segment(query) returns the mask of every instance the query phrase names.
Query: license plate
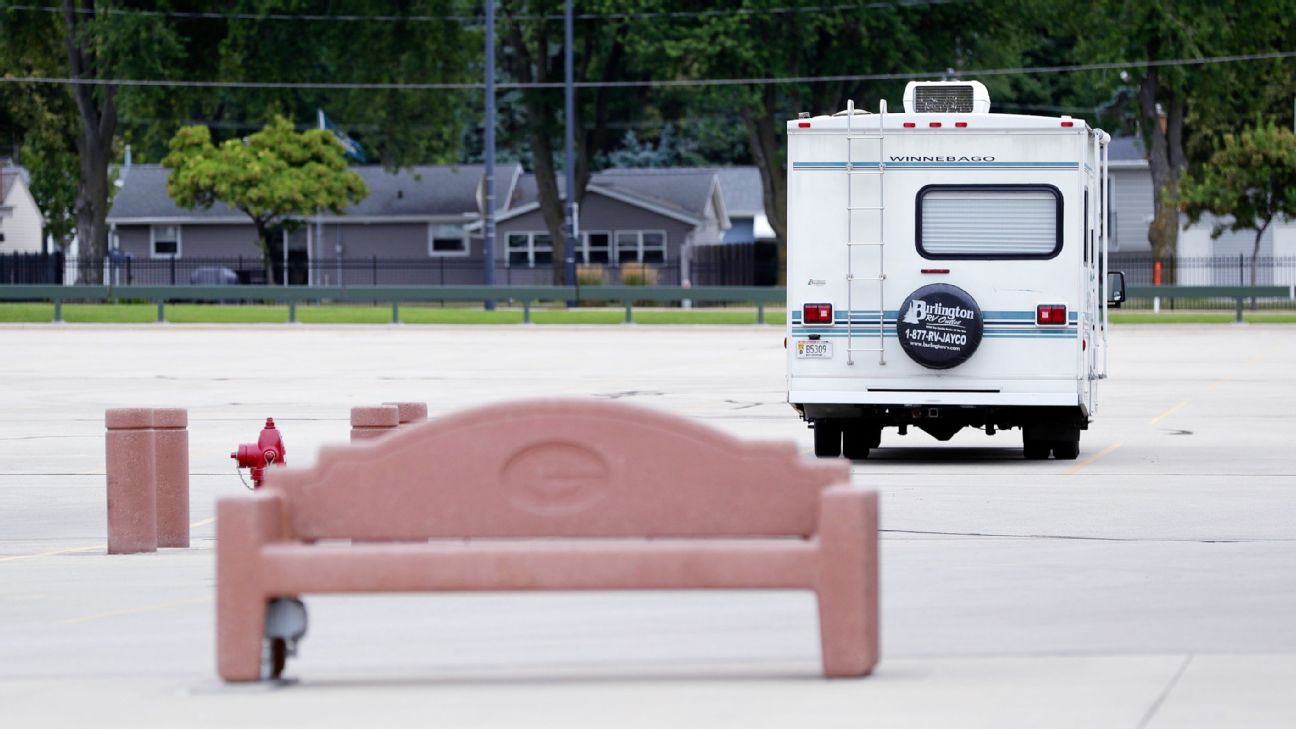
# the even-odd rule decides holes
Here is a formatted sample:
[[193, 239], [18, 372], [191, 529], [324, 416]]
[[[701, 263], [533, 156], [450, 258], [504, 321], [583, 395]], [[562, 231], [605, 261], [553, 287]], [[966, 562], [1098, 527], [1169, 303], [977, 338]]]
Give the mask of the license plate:
[[832, 358], [832, 346], [831, 342], [825, 341], [796, 341], [797, 358]]

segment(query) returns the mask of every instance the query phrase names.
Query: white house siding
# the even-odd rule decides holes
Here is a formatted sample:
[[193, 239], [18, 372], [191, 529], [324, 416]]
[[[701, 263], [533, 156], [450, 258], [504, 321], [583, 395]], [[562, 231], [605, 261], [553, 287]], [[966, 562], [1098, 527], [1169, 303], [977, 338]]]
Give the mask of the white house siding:
[[1109, 234], [1111, 238], [1111, 251], [1121, 253], [1150, 253], [1151, 249], [1147, 236], [1147, 232], [1154, 208], [1150, 173], [1144, 166], [1139, 168], [1111, 168], [1110, 173]]
[[43, 220], [40, 210], [21, 177], [17, 177], [5, 198], [0, 204], [4, 211], [0, 215], [0, 233], [3, 233], [4, 240], [0, 242], [0, 253], [34, 253], [42, 251], [43, 229]]

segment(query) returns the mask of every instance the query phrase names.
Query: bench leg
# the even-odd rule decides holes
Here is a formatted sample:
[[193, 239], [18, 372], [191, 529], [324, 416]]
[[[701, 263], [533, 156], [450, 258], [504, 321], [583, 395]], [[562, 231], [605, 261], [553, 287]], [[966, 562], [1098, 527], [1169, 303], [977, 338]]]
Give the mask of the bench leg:
[[245, 682], [261, 680], [262, 651], [267, 609], [267, 600], [257, 574], [257, 563], [260, 551], [278, 530], [276, 501], [259, 494], [253, 498], [223, 499], [217, 503], [217, 606], [217, 652], [218, 674], [228, 682]]
[[819, 612], [823, 670], [826, 677], [858, 677], [871, 673], [879, 657], [877, 534], [877, 492], [834, 487], [821, 497], [819, 524], [819, 570], [816, 588]]

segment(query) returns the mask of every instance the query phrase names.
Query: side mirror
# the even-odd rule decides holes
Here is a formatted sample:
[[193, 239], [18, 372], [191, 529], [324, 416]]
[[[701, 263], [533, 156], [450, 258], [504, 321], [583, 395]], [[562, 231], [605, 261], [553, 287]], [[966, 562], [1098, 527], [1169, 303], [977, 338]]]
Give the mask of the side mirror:
[[1110, 308], [1120, 308], [1122, 304], [1126, 299], [1124, 272], [1116, 271], [1109, 271], [1107, 275], [1106, 287], [1107, 303]]

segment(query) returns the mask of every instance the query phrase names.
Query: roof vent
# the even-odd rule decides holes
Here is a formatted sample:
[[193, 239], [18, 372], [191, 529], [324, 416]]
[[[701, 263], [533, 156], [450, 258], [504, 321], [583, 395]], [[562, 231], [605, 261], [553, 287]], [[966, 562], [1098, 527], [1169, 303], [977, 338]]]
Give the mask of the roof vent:
[[904, 94], [904, 105], [906, 113], [988, 113], [990, 109], [990, 101], [988, 92], [982, 83], [974, 81], [943, 81], [939, 82], [910, 82], [906, 87]]

